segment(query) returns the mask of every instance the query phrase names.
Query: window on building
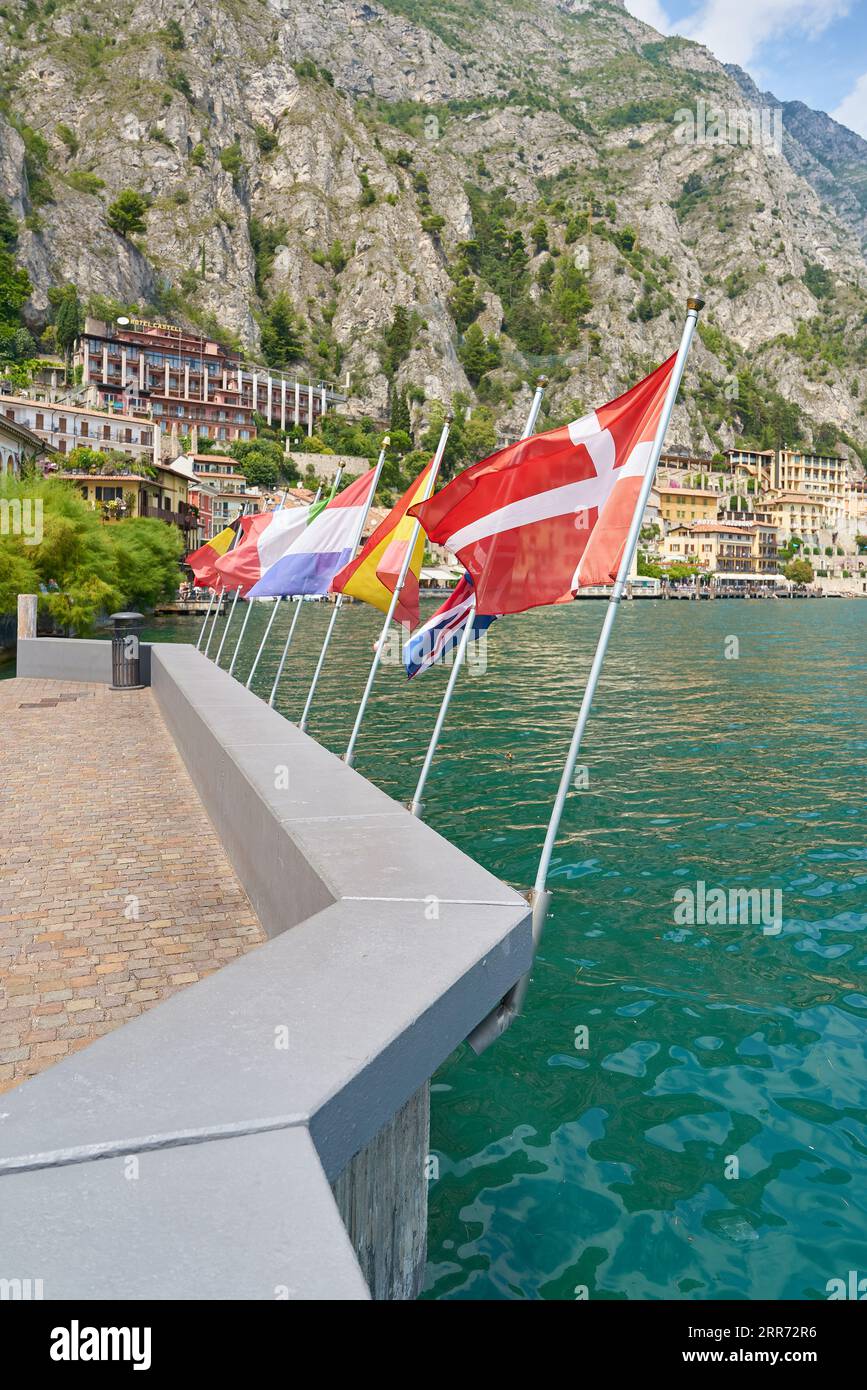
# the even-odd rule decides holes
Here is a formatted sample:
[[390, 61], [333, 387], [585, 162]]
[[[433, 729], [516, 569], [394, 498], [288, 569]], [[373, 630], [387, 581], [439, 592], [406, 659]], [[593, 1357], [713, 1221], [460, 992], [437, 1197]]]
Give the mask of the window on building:
[[108, 440], [111, 438], [111, 428], [109, 424], [104, 424], [102, 433], [103, 439]]
[[80, 435], [83, 437], [88, 437], [89, 430], [89, 426], [87, 420], [83, 420], [80, 425]]
[[44, 428], [44, 415], [41, 413], [37, 413], [35, 419], [35, 428], [39, 430]]
[[104, 502], [117, 501], [122, 500], [123, 494], [122, 487], [116, 486], [111, 486], [97, 485], [95, 489], [96, 500]]

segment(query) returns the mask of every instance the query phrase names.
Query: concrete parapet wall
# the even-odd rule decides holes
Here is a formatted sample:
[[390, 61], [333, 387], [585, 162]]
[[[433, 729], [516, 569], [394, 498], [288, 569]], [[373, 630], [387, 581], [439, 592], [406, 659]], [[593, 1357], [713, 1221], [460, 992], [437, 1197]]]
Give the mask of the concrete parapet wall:
[[[346, 1298], [407, 1297], [418, 1290], [424, 1253], [427, 1083], [435, 1070], [526, 970], [531, 961], [530, 911], [522, 898], [248, 692], [190, 646], [154, 645], [151, 684], [166, 724], [270, 940], [6, 1095], [0, 1141], [0, 1277], [41, 1276], [46, 1298]], [[126, 1162], [138, 1159], [139, 1180], [124, 1182]]]
[[[64, 680], [74, 682], [112, 684], [112, 645], [110, 640], [41, 637], [36, 639], [19, 637], [17, 644], [16, 674], [20, 677]], [[150, 685], [150, 644], [140, 643], [141, 684]]]

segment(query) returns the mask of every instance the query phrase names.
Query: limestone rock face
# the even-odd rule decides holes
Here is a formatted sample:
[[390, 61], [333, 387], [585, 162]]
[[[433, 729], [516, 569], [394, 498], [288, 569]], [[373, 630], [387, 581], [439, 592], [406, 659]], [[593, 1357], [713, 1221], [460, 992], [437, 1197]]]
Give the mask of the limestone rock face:
[[[676, 348], [688, 293], [703, 290], [707, 304], [671, 442], [717, 450], [743, 432], [744, 419], [726, 407], [752, 378], [802, 409], [808, 429], [829, 426], [841, 447], [864, 441], [867, 212], [856, 191], [867, 185], [866, 143], [798, 103], [785, 104], [781, 146], [698, 132], [698, 109], [732, 112], [777, 105], [739, 70], [724, 68], [704, 47], [660, 36], [615, 4], [591, 0], [292, 0], [72, 0], [36, 17], [12, 0], [0, 20], [0, 67], [10, 99], [0, 123], [0, 194], [19, 223], [18, 254], [35, 287], [27, 318], [44, 324], [50, 286], [73, 281], [80, 292], [221, 326], [252, 353], [259, 352], [262, 314], [284, 293], [304, 323], [305, 373], [347, 384], [352, 410], [385, 416], [394, 388], [446, 402], [459, 393], [489, 403], [503, 440], [520, 431], [537, 371], [551, 377], [545, 404], [553, 424], [614, 396]], [[549, 312], [551, 275], [569, 264], [583, 271], [589, 299], [573, 324], [554, 319], [554, 341], [535, 351], [515, 301]], [[463, 273], [476, 287], [475, 323], [500, 345], [501, 365], [470, 381], [458, 356], [467, 321], [458, 315], [455, 286]], [[124, 237], [109, 229], [106, 210], [122, 190], [133, 188], [149, 199], [145, 234]], [[491, 219], [524, 236], [526, 268], [491, 277]], [[382, 342], [399, 304], [412, 312], [411, 340], [388, 376]], [[548, 226], [548, 247], [533, 246], [533, 227], [541, 216]]]

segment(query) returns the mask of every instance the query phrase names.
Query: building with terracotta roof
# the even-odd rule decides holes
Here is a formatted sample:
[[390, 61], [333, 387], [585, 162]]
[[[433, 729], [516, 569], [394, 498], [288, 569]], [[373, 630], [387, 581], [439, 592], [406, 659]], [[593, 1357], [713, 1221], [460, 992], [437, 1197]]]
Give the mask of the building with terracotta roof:
[[78, 447], [87, 447], [95, 450], [119, 452], [159, 463], [159, 438], [150, 419], [120, 414], [73, 403], [45, 401], [22, 395], [3, 394], [0, 398], [0, 416], [31, 431], [60, 454], [68, 454]]
[[768, 522], [733, 523], [716, 521], [674, 526], [661, 542], [660, 549], [664, 561], [690, 564], [726, 582], [775, 582], [778, 575], [777, 527]]

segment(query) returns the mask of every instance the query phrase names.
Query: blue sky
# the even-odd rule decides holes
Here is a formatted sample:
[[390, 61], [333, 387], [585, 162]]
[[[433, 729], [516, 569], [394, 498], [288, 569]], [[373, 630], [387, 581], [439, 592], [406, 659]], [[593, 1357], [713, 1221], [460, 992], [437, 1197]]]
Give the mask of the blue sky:
[[721, 61], [740, 63], [763, 89], [771, 90], [781, 100], [800, 99], [810, 106], [825, 111], [867, 138], [867, 0], [625, 0], [627, 10], [666, 33], [682, 34], [705, 43]]

